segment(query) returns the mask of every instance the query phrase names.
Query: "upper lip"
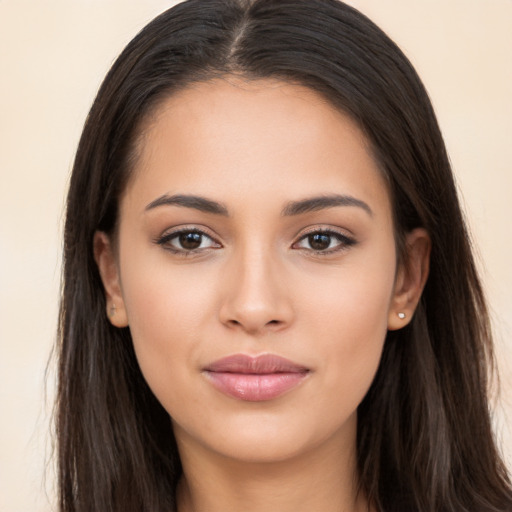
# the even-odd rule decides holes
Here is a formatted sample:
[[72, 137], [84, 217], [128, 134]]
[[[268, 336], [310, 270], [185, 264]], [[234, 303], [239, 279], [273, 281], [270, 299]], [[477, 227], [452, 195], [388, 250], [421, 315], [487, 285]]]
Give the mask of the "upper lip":
[[235, 354], [218, 360], [210, 364], [204, 368], [205, 371], [223, 373], [261, 374], [286, 373], [305, 373], [309, 371], [307, 367], [293, 362], [280, 356], [273, 354], [265, 354], [257, 356], [253, 356], [242, 354]]

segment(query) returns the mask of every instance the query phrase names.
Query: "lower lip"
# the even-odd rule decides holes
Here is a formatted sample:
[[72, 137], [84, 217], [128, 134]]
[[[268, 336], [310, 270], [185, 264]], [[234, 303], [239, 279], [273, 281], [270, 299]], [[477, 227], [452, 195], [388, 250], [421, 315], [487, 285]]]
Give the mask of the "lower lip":
[[216, 389], [229, 396], [242, 400], [255, 402], [271, 400], [284, 394], [296, 387], [306, 378], [307, 372], [272, 373], [270, 374], [249, 374], [207, 371], [206, 373], [210, 381]]

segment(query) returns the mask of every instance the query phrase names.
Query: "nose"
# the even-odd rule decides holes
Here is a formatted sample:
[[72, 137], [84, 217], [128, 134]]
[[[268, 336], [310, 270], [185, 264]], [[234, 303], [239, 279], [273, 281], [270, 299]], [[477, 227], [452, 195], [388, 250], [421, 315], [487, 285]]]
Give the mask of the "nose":
[[254, 250], [234, 258], [229, 262], [226, 274], [222, 279], [223, 297], [219, 313], [220, 321], [229, 328], [242, 330], [251, 335], [256, 335], [271, 332], [279, 331], [289, 326], [293, 319], [292, 297], [289, 292], [289, 285], [286, 281], [285, 273], [277, 257], [271, 255], [270, 251]]

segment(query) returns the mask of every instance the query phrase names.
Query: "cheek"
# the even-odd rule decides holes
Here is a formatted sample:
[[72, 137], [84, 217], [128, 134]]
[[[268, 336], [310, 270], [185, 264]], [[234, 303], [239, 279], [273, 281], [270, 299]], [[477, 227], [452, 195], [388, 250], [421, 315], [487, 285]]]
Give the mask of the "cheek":
[[314, 334], [320, 358], [318, 362], [326, 387], [332, 390], [332, 396], [339, 396], [341, 401], [348, 401], [345, 411], [356, 408], [366, 393], [378, 368], [387, 331], [388, 313], [393, 290], [395, 265], [392, 251], [389, 257], [376, 258], [340, 269], [337, 277], [330, 280], [324, 280], [322, 287], [306, 286], [309, 291], [304, 307], [306, 323], [304, 330]]
[[120, 253], [125, 256], [120, 261], [122, 290], [132, 334], [134, 329], [142, 334], [152, 332], [151, 339], [162, 336], [172, 339], [172, 332], [176, 330], [193, 331], [200, 319], [198, 313], [208, 308], [211, 301], [211, 285], [209, 281], [208, 265], [199, 273], [197, 268], [184, 260], [182, 264], [176, 263], [171, 254], [158, 247], [148, 246], [128, 233], [125, 237], [124, 250]]
[[376, 331], [386, 333], [388, 314], [394, 288], [395, 261], [393, 248], [384, 248], [388, 250], [361, 252], [337, 267], [325, 269], [315, 275], [309, 273], [311, 278], [303, 282], [302, 289], [296, 294], [303, 299], [303, 312], [313, 327], [314, 323], [320, 328], [325, 328], [332, 331], [331, 337], [335, 331], [348, 343], [350, 339], [371, 340], [369, 334]]
[[128, 316], [129, 325], [134, 347], [141, 370], [150, 386], [158, 397], [162, 398], [172, 392], [172, 387], [168, 386], [169, 379], [180, 379], [188, 369], [186, 364], [197, 359], [197, 354], [201, 349], [201, 340], [205, 331], [205, 323], [213, 318], [212, 305], [212, 289], [216, 289], [208, 280], [208, 273], [195, 272], [185, 265], [181, 266], [171, 266], [165, 256], [152, 257], [151, 252], [139, 255], [136, 251], [132, 251], [129, 258], [121, 262], [123, 296]]

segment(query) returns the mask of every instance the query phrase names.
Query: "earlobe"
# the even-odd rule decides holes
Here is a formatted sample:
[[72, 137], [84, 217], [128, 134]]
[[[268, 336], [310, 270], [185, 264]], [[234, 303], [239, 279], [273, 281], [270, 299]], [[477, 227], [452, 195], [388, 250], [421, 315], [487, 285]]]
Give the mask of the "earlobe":
[[425, 229], [421, 228], [417, 228], [406, 235], [406, 250], [405, 259], [398, 268], [395, 283], [394, 293], [390, 304], [390, 308], [388, 314], [388, 330], [396, 330], [401, 328], [408, 324], [411, 320], [419, 301], [428, 277], [429, 270], [431, 243], [430, 237]]
[[105, 291], [106, 307], [107, 309], [106, 314], [111, 324], [117, 327], [124, 327], [128, 326], [128, 320], [124, 303], [120, 282], [118, 265], [110, 237], [104, 232], [97, 231], [94, 236], [93, 246], [94, 256], [101, 278]]

